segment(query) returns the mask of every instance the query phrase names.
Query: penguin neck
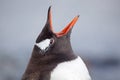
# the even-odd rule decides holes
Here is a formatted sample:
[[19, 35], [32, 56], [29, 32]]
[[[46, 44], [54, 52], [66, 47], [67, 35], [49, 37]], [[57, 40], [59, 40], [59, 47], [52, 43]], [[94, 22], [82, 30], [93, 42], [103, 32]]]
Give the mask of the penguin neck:
[[62, 44], [62, 46], [63, 47], [58, 47], [61, 46], [59, 43], [58, 45], [60, 46], [56, 47], [55, 47], [53, 51], [52, 51], [46, 55], [41, 55], [39, 54], [36, 46], [34, 46], [30, 61], [29, 62], [29, 63], [25, 72], [25, 75], [27, 75], [31, 74], [36, 71], [39, 73], [46, 72], [46, 70], [50, 70], [48, 71], [49, 74], [49, 71], [52, 71], [57, 65], [58, 64], [62, 62], [69, 61], [74, 59], [78, 57], [73, 53], [73, 52], [70, 42], [71, 41], [64, 41], [66, 42]]
[[62, 39], [64, 40], [59, 40], [59, 43], [56, 44], [56, 47], [54, 47], [53, 54], [54, 52], [57, 53], [61, 53], [59, 54], [63, 53], [67, 54], [68, 52], [68, 54], [73, 53], [72, 47], [71, 46], [70, 39], [66, 40]]

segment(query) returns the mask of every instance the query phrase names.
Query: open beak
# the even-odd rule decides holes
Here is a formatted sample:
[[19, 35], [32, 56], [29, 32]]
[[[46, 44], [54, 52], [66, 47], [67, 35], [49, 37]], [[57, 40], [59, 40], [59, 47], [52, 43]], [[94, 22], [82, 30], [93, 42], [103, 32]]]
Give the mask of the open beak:
[[48, 18], [50, 26], [51, 31], [58, 37], [64, 36], [65, 35], [71, 30], [77, 21], [79, 17], [79, 15], [75, 17], [74, 18], [64, 29], [59, 32], [55, 32], [53, 31], [52, 22], [52, 18], [51, 7], [49, 7], [48, 16]]

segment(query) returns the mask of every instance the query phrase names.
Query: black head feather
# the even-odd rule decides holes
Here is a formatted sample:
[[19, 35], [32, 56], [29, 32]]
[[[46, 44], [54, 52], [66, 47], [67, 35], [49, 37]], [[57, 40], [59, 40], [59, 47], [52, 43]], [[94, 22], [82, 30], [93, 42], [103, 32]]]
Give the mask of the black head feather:
[[61, 32], [57, 33], [54, 32], [52, 27], [51, 14], [51, 7], [49, 7], [48, 12], [47, 20], [45, 25], [42, 31], [36, 40], [36, 43], [40, 43], [42, 41], [46, 39], [51, 39], [49, 40], [53, 39], [54, 41], [54, 43], [49, 47], [48, 51], [45, 52], [44, 55], [41, 55], [40, 48], [36, 45], [34, 46], [30, 61], [24, 74], [22, 80], [49, 80], [50, 76], [50, 73], [57, 65], [58, 64], [62, 62], [71, 60], [76, 58], [76, 55], [74, 55], [72, 49], [70, 41], [70, 34], [73, 27], [73, 26], [77, 20], [78, 18], [78, 16], [73, 19]]

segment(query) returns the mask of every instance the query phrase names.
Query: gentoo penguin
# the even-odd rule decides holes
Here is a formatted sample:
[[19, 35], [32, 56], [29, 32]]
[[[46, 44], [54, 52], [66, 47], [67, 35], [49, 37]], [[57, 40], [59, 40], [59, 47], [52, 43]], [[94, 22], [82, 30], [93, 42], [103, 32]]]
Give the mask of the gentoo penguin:
[[75, 55], [73, 52], [70, 41], [70, 37], [71, 31], [73, 27], [77, 20], [78, 20], [79, 16], [76, 16], [62, 31], [58, 32], [57, 33], [53, 31], [52, 22], [51, 7], [49, 7], [47, 19], [47, 21], [42, 31], [36, 40], [30, 60], [26, 70], [22, 78], [22, 80], [91, 80], [90, 76], [85, 64], [84, 63], [80, 57]]

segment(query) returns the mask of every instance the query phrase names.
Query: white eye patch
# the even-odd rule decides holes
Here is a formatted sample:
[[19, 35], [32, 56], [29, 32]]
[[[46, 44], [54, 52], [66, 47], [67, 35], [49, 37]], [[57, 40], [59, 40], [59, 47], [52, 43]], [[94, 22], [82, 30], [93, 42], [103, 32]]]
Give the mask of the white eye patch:
[[36, 43], [36, 44], [41, 50], [45, 50], [48, 46], [49, 48], [50, 40], [51, 39], [46, 39], [40, 42], [41, 43]]

